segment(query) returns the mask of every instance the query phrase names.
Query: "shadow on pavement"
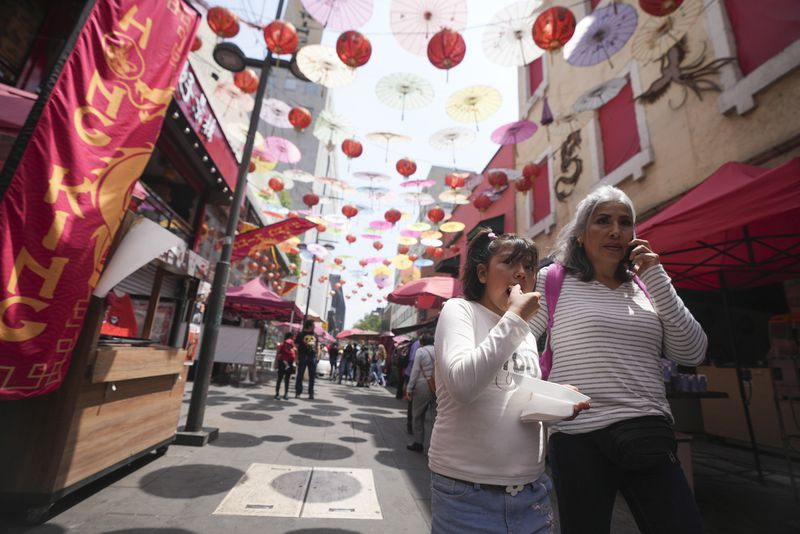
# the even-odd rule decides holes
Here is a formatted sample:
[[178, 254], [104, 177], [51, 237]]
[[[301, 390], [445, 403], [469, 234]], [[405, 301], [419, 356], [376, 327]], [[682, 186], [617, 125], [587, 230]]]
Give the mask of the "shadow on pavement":
[[330, 417], [334, 417], [340, 415], [340, 412], [324, 409], [306, 408], [308, 409], [301, 409], [297, 412], [311, 416]]
[[195, 531], [178, 528], [134, 528], [132, 529], [123, 529], [105, 532], [104, 534], [195, 534]]
[[248, 421], [265, 421], [274, 418], [270, 415], [252, 412], [253, 411], [233, 411], [231, 412], [223, 412], [221, 415], [224, 417], [237, 420]]
[[295, 456], [315, 460], [339, 460], [353, 456], [354, 452], [351, 448], [339, 445], [319, 442], [307, 442], [289, 445], [286, 451]]
[[334, 422], [325, 420], [315, 419], [307, 415], [299, 414], [294, 414], [290, 416], [289, 420], [291, 423], [303, 426], [322, 427], [326, 427], [333, 426]]
[[[333, 471], [315, 471], [312, 480], [312, 485], [316, 484], [328, 488], [335, 488], [335, 491], [327, 492], [319, 492], [309, 491], [306, 497], [306, 502], [331, 502], [355, 496], [361, 491], [362, 487], [358, 480], [345, 472]], [[296, 488], [305, 484], [309, 471], [295, 471], [277, 477], [272, 481], [271, 485], [277, 492], [292, 498], [296, 498]]]
[[333, 405], [318, 405], [314, 404], [316, 405], [311, 405], [311, 408], [316, 409], [322, 410], [326, 410], [340, 412], [344, 412], [348, 411], [348, 409], [344, 407]]
[[372, 414], [387, 415], [395, 415], [394, 412], [388, 411], [390, 410], [375, 408], [358, 408], [359, 413], [360, 412], [364, 412]]
[[284, 407], [279, 405], [274, 404], [260, 403], [246, 403], [236, 407], [237, 410], [260, 411], [280, 411], [284, 409]]
[[303, 529], [288, 531], [284, 534], [361, 534], [360, 531], [355, 531], [347, 529], [329, 528], [310, 528], [308, 529]]
[[220, 432], [218, 439], [209, 443], [210, 446], [219, 447], [228, 447], [233, 448], [250, 447], [259, 445], [263, 441], [259, 438], [251, 435], [241, 433], [229, 432]]
[[288, 436], [280, 435], [268, 435], [261, 438], [263, 441], [270, 442], [285, 442], [290, 441], [294, 438]]
[[363, 438], [353, 437], [349, 437], [345, 436], [347, 437], [340, 437], [339, 440], [341, 441], [353, 443], [362, 443], [367, 441], [367, 440]]
[[241, 470], [225, 466], [201, 464], [191, 464], [162, 468], [144, 476], [139, 483], [140, 488], [147, 493], [160, 497], [186, 499], [221, 493], [229, 491], [244, 474]]

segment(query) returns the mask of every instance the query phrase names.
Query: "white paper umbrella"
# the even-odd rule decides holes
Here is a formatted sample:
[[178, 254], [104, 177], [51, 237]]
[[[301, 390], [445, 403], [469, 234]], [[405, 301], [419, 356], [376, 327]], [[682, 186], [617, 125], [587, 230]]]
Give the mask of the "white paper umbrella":
[[290, 128], [293, 126], [288, 119], [288, 114], [291, 109], [290, 106], [281, 100], [273, 98], [268, 98], [263, 101], [262, 106], [262, 110], [260, 116], [264, 121], [273, 126], [280, 128]]
[[631, 52], [635, 58], [644, 61], [654, 61], [665, 55], [671, 47], [675, 45], [689, 30], [703, 11], [703, 2], [699, 0], [685, 0], [677, 10], [664, 17], [646, 17], [640, 25], [632, 43]]
[[456, 31], [464, 30], [467, 20], [467, 4], [465, 0], [393, 0], [391, 5], [390, 22], [392, 31], [401, 46], [411, 53], [424, 56], [427, 50], [427, 45], [430, 38], [441, 29], [446, 27]]
[[283, 175], [287, 178], [291, 179], [295, 182], [306, 183], [310, 183], [314, 182], [315, 178], [313, 175], [305, 171], [298, 169], [288, 169], [283, 171]]
[[476, 137], [476, 133], [469, 129], [461, 127], [452, 127], [440, 130], [434, 133], [429, 140], [430, 145], [435, 149], [444, 150], [452, 150], [453, 162], [456, 165], [455, 148], [468, 145], [475, 141]]
[[314, 124], [313, 135], [328, 146], [329, 150], [352, 134], [353, 130], [352, 124], [341, 115], [337, 115], [326, 110], [324, 110], [318, 114]]
[[298, 66], [303, 75], [311, 81], [329, 88], [343, 87], [352, 83], [356, 76], [356, 71], [346, 66], [339, 58], [334, 48], [321, 45], [306, 45], [297, 53], [296, 60]]
[[577, 112], [594, 110], [599, 108], [614, 98], [624, 88], [627, 83], [627, 78], [621, 77], [606, 81], [590, 89], [584, 93], [577, 99], [573, 105], [573, 110]]
[[373, 132], [366, 135], [368, 139], [375, 141], [385, 142], [386, 146], [386, 161], [388, 161], [389, 142], [409, 142], [413, 139], [402, 134], [386, 131], [381, 131], [379, 132]]
[[433, 101], [434, 97], [433, 86], [425, 79], [411, 73], [398, 72], [382, 77], [376, 85], [376, 95], [387, 106], [401, 110], [401, 120], [404, 119], [404, 113], [406, 109], [417, 109], [425, 107]]
[[506, 7], [495, 14], [490, 24], [484, 32], [482, 42], [484, 52], [489, 60], [504, 66], [522, 66], [528, 64], [542, 55], [545, 51], [534, 44], [531, 29], [542, 4], [542, 0], [522, 0]]

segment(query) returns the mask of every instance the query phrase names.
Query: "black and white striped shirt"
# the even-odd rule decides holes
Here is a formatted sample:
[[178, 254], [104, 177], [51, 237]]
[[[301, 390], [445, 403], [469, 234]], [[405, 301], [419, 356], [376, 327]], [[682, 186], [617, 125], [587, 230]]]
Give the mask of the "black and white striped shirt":
[[[574, 420], [552, 425], [557, 430], [572, 434], [589, 432], [629, 418], [647, 415], [663, 415], [672, 418], [665, 391], [660, 364], [661, 355], [684, 365], [698, 365], [704, 360], [707, 344], [706, 335], [678, 296], [662, 266], [658, 265], [646, 270], [641, 277], [652, 298], [653, 304], [634, 282], [626, 282], [614, 290], [597, 281], [583, 282], [570, 274], [566, 275], [557, 303], [551, 342], [553, 361], [549, 381], [577, 386], [581, 392], [591, 397], [591, 409], [582, 413]], [[548, 311], [544, 289], [547, 267], [538, 273], [536, 290], [542, 293], [541, 308], [529, 323], [536, 338], [545, 333]]]

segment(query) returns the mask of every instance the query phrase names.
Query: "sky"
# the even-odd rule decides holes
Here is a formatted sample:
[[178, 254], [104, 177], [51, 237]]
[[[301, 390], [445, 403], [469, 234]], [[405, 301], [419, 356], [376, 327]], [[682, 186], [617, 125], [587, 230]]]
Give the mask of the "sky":
[[[401, 47], [390, 28], [390, 11], [393, 3], [389, 0], [376, 0], [370, 21], [357, 29], [372, 42], [372, 55], [368, 63], [357, 69], [355, 82], [347, 86], [331, 89], [331, 103], [334, 112], [347, 118], [354, 125], [355, 138], [364, 145], [364, 155], [349, 162], [337, 148], [338, 177], [356, 187], [369, 185], [368, 181], [351, 176], [358, 171], [378, 172], [391, 176], [391, 181], [374, 184], [390, 188], [393, 196], [376, 201], [361, 193], [347, 193], [346, 198], [363, 207], [372, 207], [372, 213], [362, 210], [352, 221], [349, 231], [358, 236], [358, 241], [350, 246], [341, 236], [323, 233], [321, 238], [337, 240], [333, 256], [346, 255], [343, 277], [347, 282], [342, 291], [348, 296], [355, 287], [357, 278], [366, 286], [348, 300], [345, 327], [351, 327], [354, 322], [377, 307], [385, 306], [387, 302], [377, 303], [376, 298], [387, 294], [391, 288], [381, 291], [374, 284], [372, 272], [376, 264], [368, 265], [366, 274], [358, 264], [359, 258], [380, 257], [391, 259], [396, 253], [398, 231], [417, 220], [419, 208], [403, 200], [402, 192], [418, 190], [399, 186], [404, 181], [395, 169], [396, 160], [408, 156], [417, 163], [418, 169], [411, 179], [426, 178], [432, 165], [453, 168], [453, 151], [434, 149], [429, 142], [431, 135], [438, 130], [457, 126], [474, 130], [477, 138], [471, 145], [455, 150], [458, 170], [481, 171], [500, 147], [490, 140], [491, 131], [504, 124], [518, 119], [517, 68], [493, 64], [483, 52], [482, 39], [489, 22], [497, 11], [516, 2], [504, 1], [467, 0], [467, 27], [462, 31], [467, 51], [463, 62], [447, 72], [434, 67], [425, 56], [417, 56]], [[375, 86], [382, 77], [397, 72], [409, 72], [425, 78], [433, 85], [435, 96], [433, 102], [425, 108], [406, 111], [403, 121], [400, 110], [388, 107], [376, 97]], [[472, 85], [488, 85], [498, 90], [504, 99], [499, 110], [480, 124], [455, 122], [445, 111], [446, 101], [453, 93]], [[268, 24], [276, 9], [277, 1], [232, 0], [221, 3], [241, 16]], [[380, 237], [384, 247], [379, 253], [372, 246], [372, 241], [361, 237], [372, 220], [383, 220], [383, 212], [393, 207], [410, 215]], [[250, 31], [236, 40], [247, 54], [256, 57], [266, 52], [260, 32]], [[391, 144], [386, 162], [386, 145], [367, 139], [366, 134], [377, 131], [391, 131], [411, 137], [412, 142]], [[334, 47], [341, 31], [327, 29], [324, 34], [322, 44]], [[361, 300], [369, 290], [374, 295], [366, 303]], [[314, 287], [315, 291], [328, 291], [327, 284], [325, 289]], [[341, 203], [334, 207], [339, 214]], [[326, 213], [333, 212], [329, 204]], [[390, 267], [393, 280], [394, 268]]]

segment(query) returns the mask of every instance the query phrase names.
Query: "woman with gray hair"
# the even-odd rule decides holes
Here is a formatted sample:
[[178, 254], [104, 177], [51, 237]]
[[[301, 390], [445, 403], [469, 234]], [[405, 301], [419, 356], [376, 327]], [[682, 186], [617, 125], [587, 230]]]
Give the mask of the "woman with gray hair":
[[621, 491], [642, 533], [702, 533], [701, 519], [690, 489], [677, 460], [671, 414], [662, 379], [660, 359], [662, 355], [683, 365], [698, 365], [704, 358], [708, 342], [702, 328], [683, 304], [649, 242], [635, 237], [635, 210], [629, 197], [621, 190], [607, 185], [594, 191], [578, 204], [575, 216], [560, 232], [550, 258], [555, 262], [538, 273], [536, 290], [542, 294], [539, 310], [530, 322], [535, 337], [548, 333], [547, 348], [540, 358], [543, 374], [554, 382], [572, 384], [591, 397], [592, 409], [575, 420], [558, 422], [550, 427], [549, 452], [557, 497], [562, 534], [609, 532], [616, 493]]

